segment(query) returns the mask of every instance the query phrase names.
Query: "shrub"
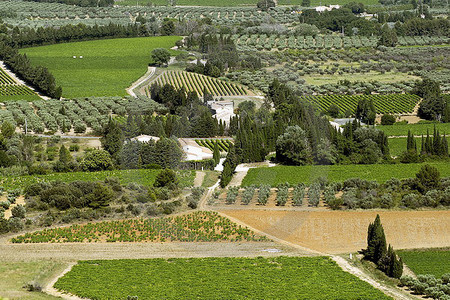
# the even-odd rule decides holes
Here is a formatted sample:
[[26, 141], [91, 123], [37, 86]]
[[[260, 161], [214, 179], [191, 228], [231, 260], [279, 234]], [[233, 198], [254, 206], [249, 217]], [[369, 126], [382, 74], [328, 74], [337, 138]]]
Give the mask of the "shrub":
[[19, 219], [24, 219], [25, 217], [26, 211], [25, 207], [21, 205], [16, 205], [18, 206], [13, 207], [11, 211], [12, 215], [12, 217], [21, 218]]
[[155, 187], [166, 187], [173, 190], [176, 189], [178, 185], [178, 181], [177, 177], [176, 172], [170, 169], [164, 169], [158, 173], [155, 179], [155, 181], [153, 185]]
[[103, 150], [93, 150], [86, 153], [81, 163], [81, 168], [85, 171], [95, 171], [110, 170], [114, 167], [113, 166], [112, 160], [110, 155], [107, 151]]
[[13, 217], [9, 219], [8, 222], [9, 231], [13, 232], [17, 232], [23, 229], [24, 227], [24, 223], [22, 219], [15, 217]]
[[395, 116], [388, 114], [384, 114], [381, 118], [381, 125], [393, 125], [396, 121], [396, 120]]

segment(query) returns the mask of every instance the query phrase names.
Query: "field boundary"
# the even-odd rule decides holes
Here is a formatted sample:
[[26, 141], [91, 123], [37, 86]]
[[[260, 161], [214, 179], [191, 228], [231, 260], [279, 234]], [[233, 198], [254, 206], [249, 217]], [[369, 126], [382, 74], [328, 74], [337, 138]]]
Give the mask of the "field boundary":
[[77, 296], [71, 294], [65, 293], [63, 293], [57, 290], [54, 286], [58, 280], [66, 274], [71, 271], [72, 267], [76, 265], [78, 263], [74, 262], [70, 262], [66, 269], [65, 269], [60, 273], [53, 276], [47, 285], [43, 288], [43, 292], [50, 295], [68, 300], [79, 300], [88, 299], [86, 298], [81, 298]]

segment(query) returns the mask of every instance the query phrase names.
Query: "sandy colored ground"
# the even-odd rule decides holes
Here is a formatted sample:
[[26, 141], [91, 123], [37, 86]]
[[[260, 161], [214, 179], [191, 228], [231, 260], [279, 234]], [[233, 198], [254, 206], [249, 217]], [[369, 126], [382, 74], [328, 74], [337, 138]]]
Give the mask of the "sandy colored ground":
[[310, 256], [314, 254], [303, 251], [273, 242], [245, 242], [241, 243], [233, 242], [224, 243], [216, 242], [192, 243], [186, 242], [158, 243], [65, 243], [43, 244], [9, 244], [4, 241], [0, 241], [0, 261], [7, 259], [9, 261], [19, 260], [48, 259], [68, 261], [99, 259], [132, 259], [155, 258], [192, 257], [245, 257], [285, 255]]
[[367, 230], [368, 224], [373, 221], [377, 213], [380, 214], [381, 220], [385, 230], [387, 241], [396, 249], [443, 247], [450, 245], [450, 211], [328, 211], [282, 211], [260, 210], [221, 210], [221, 213], [241, 221], [258, 230], [295, 244], [317, 251], [333, 254], [358, 251], [366, 246]]

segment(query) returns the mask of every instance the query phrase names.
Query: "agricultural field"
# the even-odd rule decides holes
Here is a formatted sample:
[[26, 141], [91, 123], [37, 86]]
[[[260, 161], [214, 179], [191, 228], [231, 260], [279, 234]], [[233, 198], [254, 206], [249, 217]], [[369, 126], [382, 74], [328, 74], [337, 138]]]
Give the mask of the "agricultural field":
[[318, 96], [305, 96], [301, 97], [302, 100], [313, 103], [318, 106], [320, 110], [327, 110], [332, 105], [338, 105], [340, 112], [349, 112], [354, 113], [356, 109], [358, 102], [363, 99], [372, 100], [378, 114], [403, 114], [412, 113], [416, 105], [420, 99], [417, 95], [399, 94], [392, 94], [388, 95], [340, 95]]
[[[312, 183], [322, 176], [332, 182], [339, 182], [351, 178], [358, 178], [369, 180], [374, 180], [381, 183], [391, 178], [396, 178], [400, 179], [414, 177], [423, 164], [377, 164], [375, 165], [333, 165], [329, 166], [321, 165], [297, 166], [282, 166], [253, 168], [249, 170], [242, 182], [242, 186], [266, 184], [271, 186], [275, 186], [282, 183], [288, 183], [292, 185], [300, 183]], [[442, 177], [446, 177], [450, 176], [450, 169], [447, 162], [434, 162], [429, 164], [437, 168], [440, 172]]]
[[[388, 143], [389, 141], [389, 145], [390, 155], [393, 156], [397, 157], [401, 155], [405, 150], [406, 152], [407, 142], [407, 138], [406, 138], [400, 137], [402, 138], [389, 138]], [[415, 139], [417, 147], [418, 152], [420, 152], [421, 148], [421, 137], [416, 137]]]
[[123, 116], [139, 112], [144, 112], [148, 113], [165, 111], [164, 107], [152, 100], [146, 98], [118, 97], [93, 97], [86, 98], [55, 100], [38, 100], [31, 103], [27, 101], [9, 101], [5, 103], [5, 109], [0, 111], [3, 120], [7, 120], [12, 124], [18, 127], [24, 128], [25, 119], [27, 119], [28, 130], [37, 133], [62, 131], [60, 132], [69, 132], [73, 129], [73, 133], [81, 134], [85, 133], [89, 130], [95, 133], [100, 133], [108, 121], [110, 115]]
[[[102, 181], [108, 178], [118, 178], [121, 184], [125, 184], [134, 183], [146, 186], [150, 186], [154, 183], [156, 176], [161, 170], [145, 169], [138, 169], [136, 170], [115, 170], [109, 171], [87, 172], [54, 173], [43, 175], [8, 176], [5, 176], [0, 179], [0, 185], [6, 190], [22, 189], [34, 183], [41, 182], [46, 182], [58, 180], [63, 182], [84, 181]], [[195, 176], [195, 171], [189, 170], [184, 171], [177, 171], [177, 176], [182, 187], [187, 187], [192, 186]]]
[[386, 238], [395, 249], [429, 248], [446, 247], [450, 244], [450, 237], [448, 233], [450, 229], [450, 211], [446, 210], [420, 211], [397, 211], [375, 210], [353, 211], [310, 211], [277, 210], [269, 209], [230, 209], [225, 208], [218, 210], [223, 214], [246, 224], [265, 233], [304, 247], [325, 253], [339, 254], [359, 251], [367, 246], [367, 227], [379, 213], [386, 234]]
[[[148, 64], [151, 63], [151, 51], [156, 48], [172, 48], [180, 37], [174, 36], [166, 36], [162, 37], [128, 38], [68, 43], [22, 49], [20, 53], [26, 53], [33, 64], [45, 66], [55, 77], [57, 84], [63, 87], [63, 97], [70, 98], [92, 96], [122, 96], [126, 95], [125, 89], [141, 76], [146, 73]], [[173, 55], [176, 51], [171, 50]]]
[[38, 95], [28, 87], [17, 82], [10, 76], [0, 67], [0, 101], [17, 100], [35, 100], [40, 99]]
[[[150, 83], [151, 84], [156, 83], [161, 86], [166, 84], [170, 84], [179, 89], [182, 87], [188, 92], [195, 91], [200, 97], [203, 96], [204, 91], [217, 97], [220, 96], [233, 96], [254, 95], [250, 91], [239, 85], [219, 79], [195, 73], [180, 71], [166, 71], [159, 76], [156, 80]], [[150, 96], [150, 91], [148, 86], [146, 89], [147, 96]]]
[[447, 133], [445, 134], [450, 134], [450, 123], [426, 123], [408, 124], [398, 123], [400, 124], [388, 125], [379, 125], [375, 127], [380, 130], [381, 130], [388, 136], [407, 136], [409, 130], [416, 136], [422, 135], [426, 136], [428, 130], [429, 134], [432, 135], [435, 127], [438, 131], [439, 129], [440, 134]]
[[[294, 49], [302, 50], [321, 49], [343, 49], [369, 47], [376, 47], [378, 41], [376, 37], [356, 36], [325, 35], [309, 36], [282, 35], [252, 34], [248, 35], [244, 34], [236, 34], [230, 36], [236, 43], [239, 50], [246, 51], [264, 51]], [[446, 37], [420, 37], [399, 37], [398, 41], [399, 45], [405, 46], [412, 45], [435, 45], [448, 44], [450, 39]]]
[[419, 249], [398, 251], [397, 254], [402, 258], [404, 263], [417, 275], [422, 274], [430, 274], [434, 275], [439, 278], [446, 273], [450, 273], [450, 248], [444, 248], [442, 249]]
[[184, 242], [215, 242], [220, 241], [227, 242], [250, 241], [267, 241], [266, 237], [257, 235], [247, 228], [235, 224], [228, 219], [221, 216], [214, 212], [195, 212], [174, 217], [170, 217], [147, 219], [133, 219], [73, 225], [68, 227], [48, 229], [26, 234], [12, 238], [12, 243], [36, 243], [101, 242], [173, 242], [177, 241]]
[[[367, 283], [342, 270], [329, 257], [280, 257], [276, 258], [193, 258], [129, 260], [91, 261], [82, 261], [56, 283], [55, 288], [82, 297], [87, 297], [91, 299], [124, 299], [130, 295], [145, 299], [221, 299], [225, 298], [232, 299], [252, 298], [263, 299], [390, 299], [380, 291], [375, 289]], [[85, 282], [92, 282], [88, 286]]]
[[212, 151], [214, 151], [215, 143], [218, 143], [220, 153], [221, 152], [227, 152], [231, 144], [232, 146], [232, 142], [230, 140], [224, 139], [196, 139], [195, 142], [200, 146], [206, 147]]

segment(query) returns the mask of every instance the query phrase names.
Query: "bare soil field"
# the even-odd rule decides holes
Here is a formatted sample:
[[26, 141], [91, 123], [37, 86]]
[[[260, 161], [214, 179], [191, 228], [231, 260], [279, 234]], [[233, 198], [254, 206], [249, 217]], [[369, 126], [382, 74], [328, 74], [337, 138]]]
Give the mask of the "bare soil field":
[[287, 255], [304, 256], [314, 256], [315, 254], [300, 250], [273, 242], [254, 242], [232, 243], [202, 242], [197, 242], [193, 243], [185, 242], [151, 243], [70, 243], [60, 244], [56, 243], [42, 244], [9, 244], [4, 240], [0, 240], [0, 261], [22, 261], [51, 259], [54, 260], [69, 261], [99, 259], [130, 259], [153, 258], [199, 257], [246, 257]]
[[367, 229], [369, 223], [373, 221], [378, 212], [385, 230], [387, 241], [396, 249], [425, 248], [444, 247], [450, 245], [450, 211], [297, 211], [263, 210], [230, 210], [222, 209], [221, 213], [245, 223], [250, 227], [291, 243], [297, 244], [310, 249], [326, 253], [334, 254], [357, 251], [366, 247]]

